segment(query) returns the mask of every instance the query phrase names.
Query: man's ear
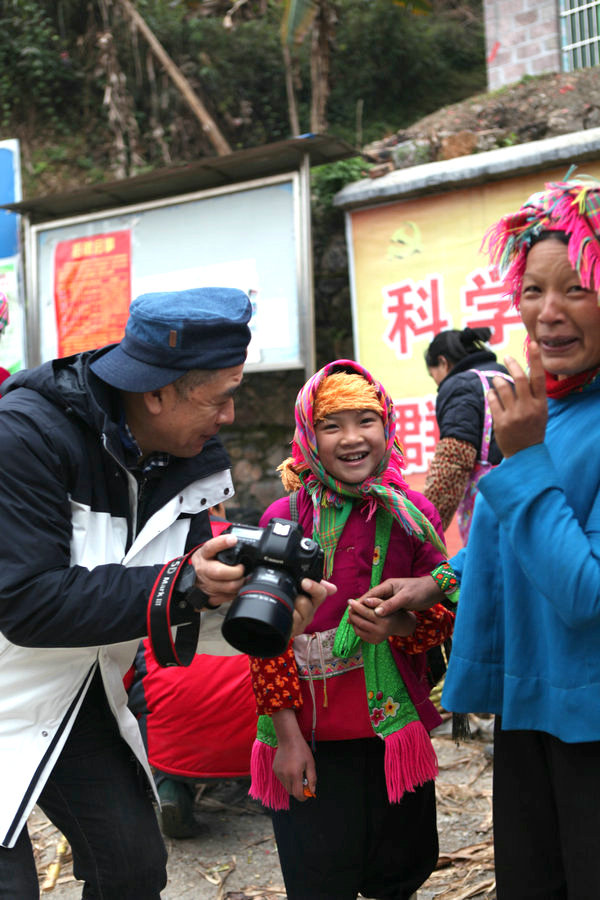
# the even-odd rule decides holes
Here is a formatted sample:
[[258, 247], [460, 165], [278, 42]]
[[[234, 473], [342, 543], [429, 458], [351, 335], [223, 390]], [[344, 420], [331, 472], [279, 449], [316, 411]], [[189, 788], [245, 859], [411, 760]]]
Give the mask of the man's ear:
[[158, 415], [163, 410], [165, 398], [164, 395], [164, 388], [160, 388], [142, 393], [144, 404], [148, 412], [153, 415]]

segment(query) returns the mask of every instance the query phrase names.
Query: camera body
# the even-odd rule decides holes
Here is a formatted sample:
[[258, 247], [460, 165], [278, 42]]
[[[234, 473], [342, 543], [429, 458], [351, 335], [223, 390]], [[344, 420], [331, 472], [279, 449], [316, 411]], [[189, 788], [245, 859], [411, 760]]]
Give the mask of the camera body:
[[300, 524], [281, 518], [272, 518], [264, 528], [233, 523], [227, 531], [237, 536], [237, 543], [216, 556], [220, 562], [230, 565], [242, 564], [248, 577], [243, 587], [229, 609], [222, 626], [223, 637], [236, 649], [254, 656], [267, 657], [279, 655], [286, 649], [292, 630], [294, 603], [304, 576], [319, 582], [323, 574], [324, 553], [316, 542], [304, 536]]

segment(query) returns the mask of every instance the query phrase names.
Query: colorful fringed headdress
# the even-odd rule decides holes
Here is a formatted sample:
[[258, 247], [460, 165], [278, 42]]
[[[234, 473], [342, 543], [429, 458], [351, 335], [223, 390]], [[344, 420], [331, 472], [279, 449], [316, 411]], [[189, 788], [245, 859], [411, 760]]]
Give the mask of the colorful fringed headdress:
[[[295, 409], [296, 429], [292, 446], [292, 455], [279, 466], [284, 489], [291, 491], [304, 487], [311, 496], [315, 510], [314, 523], [314, 537], [324, 550], [327, 575], [331, 573], [336, 545], [351, 510], [354, 498], [362, 498], [367, 506], [369, 519], [380, 505], [387, 509], [409, 534], [430, 542], [446, 556], [446, 549], [431, 522], [406, 496], [407, 484], [401, 472], [406, 466], [401, 448], [396, 438], [396, 415], [392, 399], [383, 386], [363, 367], [354, 361], [343, 359], [328, 364], [313, 376], [298, 393]], [[347, 484], [332, 477], [324, 468], [318, 455], [315, 423], [329, 414], [350, 409], [373, 409], [382, 417], [387, 449], [376, 471], [360, 484]]]
[[570, 169], [564, 182], [547, 183], [544, 190], [534, 194], [515, 212], [504, 216], [486, 232], [482, 247], [489, 255], [492, 262], [498, 265], [500, 275], [504, 282], [505, 292], [518, 308], [528, 250], [543, 231], [562, 231], [568, 238], [568, 256], [572, 268], [578, 272], [584, 286], [600, 292], [600, 181], [587, 176], [569, 180]]

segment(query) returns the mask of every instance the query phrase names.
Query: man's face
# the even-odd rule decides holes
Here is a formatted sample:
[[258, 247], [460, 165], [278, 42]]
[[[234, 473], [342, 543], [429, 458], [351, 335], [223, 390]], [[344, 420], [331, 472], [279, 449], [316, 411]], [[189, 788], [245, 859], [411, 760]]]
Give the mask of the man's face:
[[145, 453], [156, 451], [165, 452], [178, 457], [189, 458], [198, 454], [209, 439], [218, 433], [222, 425], [234, 422], [234, 394], [242, 382], [243, 364], [233, 367], [217, 370], [209, 380], [189, 390], [184, 398], [180, 395], [173, 384], [149, 393], [156, 410], [151, 420], [151, 431], [143, 449]]

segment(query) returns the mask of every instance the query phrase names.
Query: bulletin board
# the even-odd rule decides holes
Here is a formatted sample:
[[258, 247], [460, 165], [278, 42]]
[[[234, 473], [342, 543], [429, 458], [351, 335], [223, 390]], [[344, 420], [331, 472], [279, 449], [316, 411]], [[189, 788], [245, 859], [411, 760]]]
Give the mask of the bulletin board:
[[131, 300], [143, 293], [211, 286], [230, 286], [246, 291], [252, 301], [251, 340], [246, 369], [255, 370], [306, 367], [312, 358], [312, 295], [303, 258], [304, 217], [311, 207], [301, 195], [299, 174], [295, 172], [141, 204], [31, 226], [30, 242], [33, 306], [29, 320], [31, 364], [120, 341], [123, 334]]

